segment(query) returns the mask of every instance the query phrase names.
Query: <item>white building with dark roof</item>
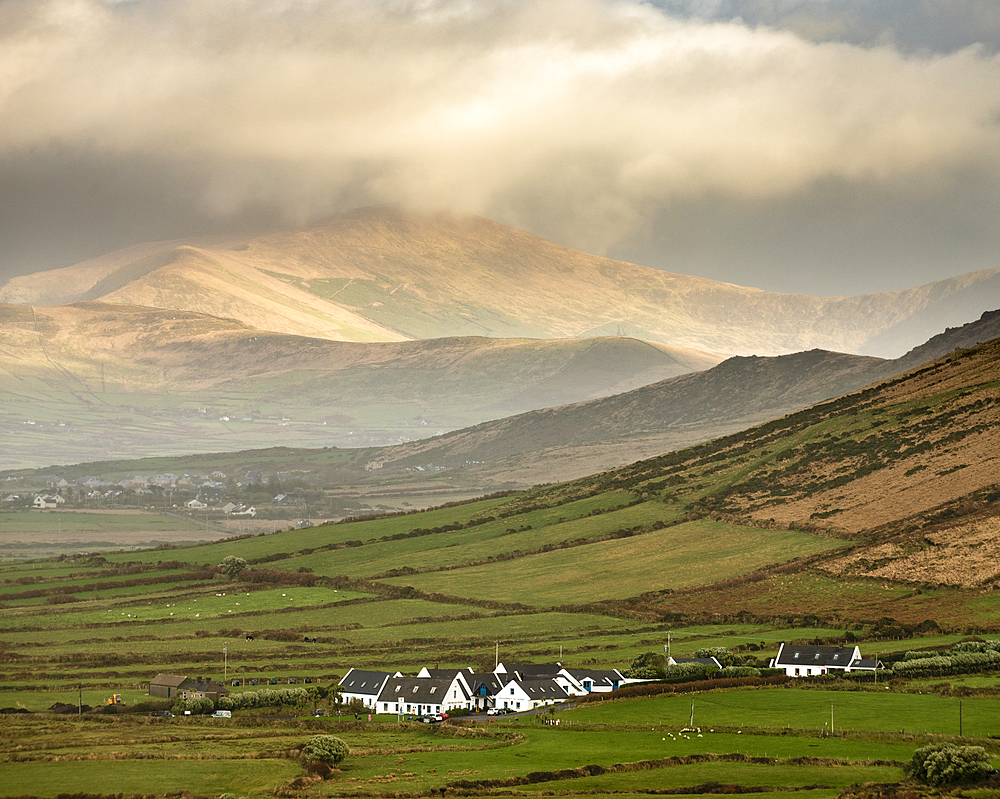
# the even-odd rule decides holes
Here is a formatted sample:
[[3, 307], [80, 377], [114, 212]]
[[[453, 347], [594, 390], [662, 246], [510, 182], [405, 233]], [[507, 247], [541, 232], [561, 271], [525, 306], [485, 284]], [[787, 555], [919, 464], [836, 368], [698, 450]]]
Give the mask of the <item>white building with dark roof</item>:
[[776, 656], [771, 663], [771, 667], [785, 670], [786, 675], [793, 677], [819, 676], [837, 671], [847, 673], [857, 671], [875, 671], [884, 667], [875, 659], [862, 659], [859, 647], [815, 646], [787, 645], [782, 643]]
[[381, 691], [392, 675], [388, 673], [379, 671], [364, 671], [352, 668], [339, 683], [341, 690], [341, 698], [344, 703], [349, 703], [356, 699], [362, 702], [366, 707], [374, 709]]
[[387, 680], [377, 698], [376, 710], [380, 713], [421, 715], [446, 712], [456, 708], [467, 708], [469, 700], [469, 694], [464, 681], [459, 675], [452, 678], [407, 677], [396, 675]]
[[595, 670], [562, 668], [554, 678], [559, 686], [563, 688], [569, 696], [580, 696], [592, 693], [609, 693], [621, 687], [625, 680], [622, 674], [616, 670]]
[[551, 677], [541, 677], [529, 679], [511, 679], [505, 683], [495, 697], [495, 707], [514, 712], [524, 711], [547, 705], [551, 705], [568, 699], [568, 693]]

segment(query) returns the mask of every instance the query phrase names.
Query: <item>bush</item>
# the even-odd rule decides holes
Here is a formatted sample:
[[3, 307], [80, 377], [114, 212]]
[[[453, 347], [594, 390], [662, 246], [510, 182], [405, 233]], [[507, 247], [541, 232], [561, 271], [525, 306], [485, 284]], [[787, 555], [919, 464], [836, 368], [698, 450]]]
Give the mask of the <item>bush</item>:
[[231, 555], [224, 558], [220, 566], [223, 572], [229, 577], [233, 579], [237, 578], [240, 573], [248, 567], [248, 563], [245, 559]]
[[918, 749], [914, 754], [908, 768], [909, 774], [919, 781], [936, 787], [951, 784], [976, 782], [985, 778], [992, 770], [990, 758], [982, 746], [959, 746], [951, 744], [933, 744]]
[[321, 734], [310, 737], [304, 749], [304, 755], [309, 762], [321, 762], [333, 766], [339, 764], [347, 755], [349, 751], [347, 744], [339, 737]]

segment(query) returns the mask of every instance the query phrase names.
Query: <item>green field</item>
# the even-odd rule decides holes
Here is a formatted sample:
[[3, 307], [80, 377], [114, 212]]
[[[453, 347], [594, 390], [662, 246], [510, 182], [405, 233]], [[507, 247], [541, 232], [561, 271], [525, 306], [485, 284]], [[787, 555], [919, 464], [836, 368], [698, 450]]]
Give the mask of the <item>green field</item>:
[[388, 584], [407, 584], [426, 591], [437, 591], [447, 595], [520, 602], [540, 606], [630, 597], [650, 591], [682, 588], [711, 583], [776, 563], [834, 548], [841, 542], [788, 531], [770, 531], [704, 520], [683, 524], [597, 547], [579, 547], [544, 553], [530, 559], [521, 559], [445, 572], [387, 579]]
[[[739, 438], [697, 457], [673, 454], [608, 475], [435, 509], [216, 542], [0, 565], [0, 708], [6, 709], [0, 752], [4, 765], [4, 795], [50, 797], [65, 793], [219, 796], [322, 796], [406, 799], [443, 795], [632, 796], [764, 792], [829, 799], [860, 783], [899, 783], [915, 748], [932, 741], [982, 744], [995, 759], [1000, 732], [1000, 677], [988, 671], [929, 680], [881, 676], [878, 684], [831, 678], [767, 684], [755, 679], [711, 690], [696, 681], [651, 698], [612, 697], [558, 709], [550, 726], [540, 716], [455, 719], [437, 728], [364, 713], [309, 717], [313, 705], [336, 711], [330, 691], [351, 667], [414, 674], [426, 665], [491, 671], [497, 663], [560, 662], [568, 667], [628, 670], [634, 658], [693, 655], [702, 648], [727, 647], [750, 666], [764, 668], [782, 643], [859, 643], [864, 656], [889, 660], [912, 649], [944, 650], [963, 640], [1000, 634], [998, 593], [834, 575], [824, 569], [827, 554], [853, 546], [848, 538], [719, 513], [725, 492], [765, 469], [785, 469], [784, 451], [813, 444], [822, 431], [796, 430], [781, 442], [744, 448]], [[150, 712], [173, 703], [148, 697], [148, 683], [161, 671], [227, 682], [232, 692], [254, 690], [246, 682], [307, 689], [294, 703], [237, 711], [232, 721], [191, 715], [155, 719]], [[347, 761], [325, 781], [308, 776], [298, 751], [319, 730], [340, 734], [352, 749]], [[123, 515], [114, 519], [124, 533], [167, 521]], [[237, 576], [227, 576], [219, 564], [230, 554], [249, 562]], [[867, 418], [835, 429], [852, 437], [875, 422]], [[80, 702], [96, 709], [81, 714], [53, 712]], [[1000, 791], [986, 787], [967, 799], [993, 799]], [[112, 694], [122, 694], [123, 709], [106, 705]]]

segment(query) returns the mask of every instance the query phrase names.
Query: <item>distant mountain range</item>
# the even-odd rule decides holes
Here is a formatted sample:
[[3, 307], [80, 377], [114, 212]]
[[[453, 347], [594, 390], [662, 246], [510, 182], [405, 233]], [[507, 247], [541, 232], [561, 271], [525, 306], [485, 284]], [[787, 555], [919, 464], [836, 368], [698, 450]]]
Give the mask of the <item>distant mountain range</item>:
[[1000, 269], [975, 272], [912, 289], [852, 297], [823, 298], [775, 293], [666, 272], [578, 252], [482, 218], [450, 215], [417, 215], [386, 208], [370, 208], [348, 213], [306, 230], [281, 232], [248, 240], [206, 239], [142, 244], [64, 269], [15, 278], [0, 288], [0, 302], [36, 305], [59, 305], [87, 301], [190, 311], [238, 321], [257, 329], [341, 341], [370, 342], [477, 336], [538, 339], [624, 336], [728, 355], [775, 355], [814, 349], [894, 357], [946, 327], [961, 324], [1000, 305]]
[[426, 436], [530, 410], [623, 392], [664, 378], [716, 365], [719, 356], [626, 338], [540, 340], [473, 337], [370, 344], [331, 341], [252, 329], [245, 324], [190, 312], [89, 302], [50, 307], [0, 305], [0, 435], [6, 442], [0, 453], [0, 469], [94, 460], [246, 449], [278, 445], [319, 446], [371, 445]]
[[451, 466], [476, 463], [465, 477], [493, 484], [516, 482], [521, 485], [572, 479], [734, 432], [906, 372], [943, 355], [1000, 337], [1000, 311], [985, 313], [979, 320], [941, 333], [900, 358], [888, 360], [816, 350], [771, 358], [735, 357], [705, 371], [678, 376], [622, 394], [496, 420], [434, 438], [370, 453], [387, 467], [401, 468], [427, 462]]
[[[0, 468], [287, 446], [365, 448], [358, 456], [393, 467], [477, 464], [462, 474], [475, 488], [569, 479], [724, 434], [865, 385], [937, 356], [952, 344], [936, 339], [892, 362], [856, 353], [900, 351], [1000, 304], [1000, 269], [973, 273], [910, 290], [846, 298], [819, 298], [768, 292], [670, 273], [580, 253], [481, 218], [368, 208], [302, 231], [286, 231], [249, 240], [217, 238], [142, 244], [61, 270], [15, 278], [0, 288], [0, 462]], [[975, 336], [993, 323], [984, 317]]]

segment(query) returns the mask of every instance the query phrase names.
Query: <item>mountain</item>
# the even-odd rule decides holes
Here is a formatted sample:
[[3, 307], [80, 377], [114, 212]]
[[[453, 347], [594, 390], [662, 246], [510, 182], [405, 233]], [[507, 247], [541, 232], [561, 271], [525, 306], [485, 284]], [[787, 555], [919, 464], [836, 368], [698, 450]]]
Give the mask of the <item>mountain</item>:
[[959, 324], [1000, 303], [1000, 269], [977, 272], [902, 291], [847, 297], [822, 298], [775, 293], [666, 272], [578, 252], [482, 218], [441, 214], [411, 214], [382, 207], [351, 212], [305, 230], [280, 232], [243, 241], [221, 240], [145, 244], [61, 270], [15, 278], [0, 288], [0, 302], [55, 306], [86, 300], [189, 311], [235, 319], [258, 329], [344, 341], [390, 341], [470, 336], [548, 338], [575, 338], [621, 335], [707, 351], [738, 355], [778, 355], [815, 348], [893, 357], [945, 326]]
[[902, 373], [948, 353], [1000, 337], [1000, 311], [985, 312], [979, 320], [941, 333], [898, 359], [888, 360], [815, 350], [770, 358], [734, 357], [710, 369], [674, 377], [621, 394], [560, 407], [552, 407], [489, 422], [438, 437], [372, 452], [371, 457], [384, 463], [387, 471], [428, 462], [451, 466], [474, 462], [475, 468], [465, 472], [465, 480], [478, 479], [487, 485], [514, 482], [524, 486], [556, 480], [567, 480], [726, 435]]
[[381, 443], [420, 437], [534, 409], [621, 392], [674, 375], [715, 365], [719, 357], [691, 350], [622, 338], [562, 340], [499, 339], [478, 337], [367, 344], [301, 337], [255, 329], [243, 323], [189, 312], [88, 302], [52, 307], [0, 305], [0, 433], [8, 442], [0, 459], [0, 469], [110, 458], [256, 448], [277, 445], [319, 446]]

